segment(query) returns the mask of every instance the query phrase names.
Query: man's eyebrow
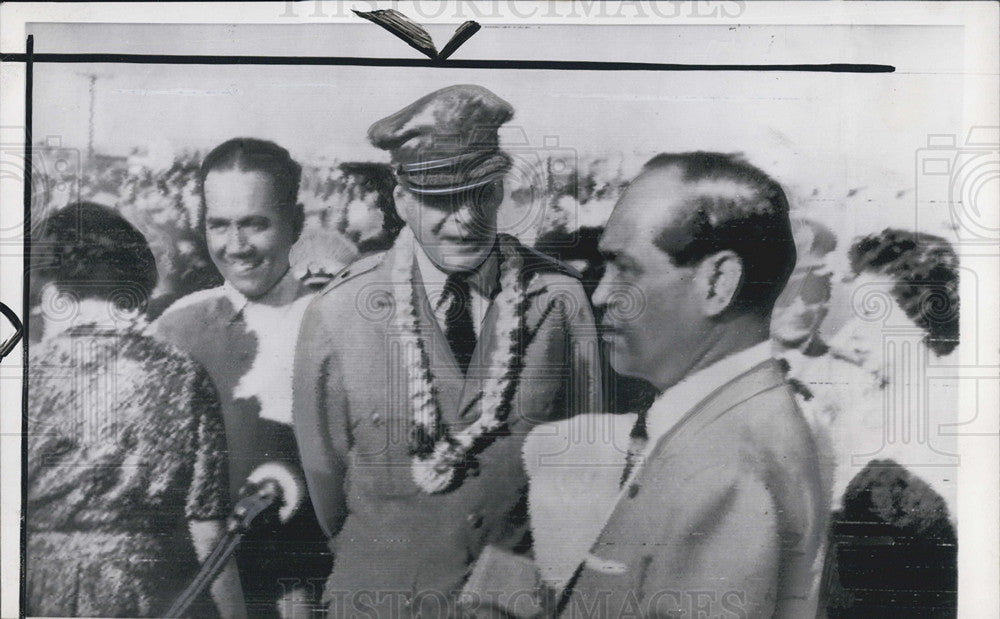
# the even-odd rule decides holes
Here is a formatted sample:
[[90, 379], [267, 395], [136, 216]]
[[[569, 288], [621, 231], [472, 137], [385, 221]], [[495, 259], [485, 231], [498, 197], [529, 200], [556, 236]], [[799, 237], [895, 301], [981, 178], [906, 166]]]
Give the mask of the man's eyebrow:
[[598, 251], [604, 260], [608, 262], [615, 262], [628, 268], [636, 269], [639, 267], [639, 263], [633, 258], [620, 250], [599, 249]]
[[626, 254], [622, 253], [618, 253], [616, 256], [616, 261], [621, 264], [627, 268], [634, 270], [639, 270], [640, 266], [639, 262], [632, 257]]

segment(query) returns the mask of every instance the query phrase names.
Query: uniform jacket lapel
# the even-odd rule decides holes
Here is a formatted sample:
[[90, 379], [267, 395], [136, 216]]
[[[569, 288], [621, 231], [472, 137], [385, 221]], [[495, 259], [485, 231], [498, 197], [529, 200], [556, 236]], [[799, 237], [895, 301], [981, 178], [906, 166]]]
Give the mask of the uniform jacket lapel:
[[[498, 312], [496, 303], [491, 301], [482, 322], [467, 376], [465, 378], [458, 414], [463, 423], [470, 423], [478, 417], [480, 410], [478, 406], [484, 384], [493, 371], [497, 370], [493, 365], [496, 353]], [[535, 302], [530, 302], [525, 317], [525, 337], [529, 337], [539, 326], [543, 316], [539, 313]], [[540, 284], [536, 283], [527, 292], [529, 298], [536, 299], [546, 289]], [[525, 373], [531, 373], [526, 362], [522, 370], [522, 381]], [[520, 342], [521, 350], [526, 351], [528, 342], [527, 340]], [[521, 245], [515, 245], [517, 251], [522, 251]], [[500, 359], [507, 359], [506, 350]], [[498, 289], [493, 298], [502, 293]]]
[[[465, 378], [455, 359], [447, 340], [435, 316], [421, 278], [419, 270], [414, 262], [413, 269], [413, 278], [420, 321], [421, 337], [425, 344], [442, 417], [447, 423], [452, 423], [458, 419], [458, 410]], [[394, 258], [386, 259], [386, 264], [393, 264]], [[391, 251], [400, 251], [397, 247]], [[407, 369], [403, 368], [404, 376]]]
[[475, 349], [472, 356], [467, 374], [464, 379], [460, 405], [457, 410], [457, 414], [462, 422], [470, 422], [477, 419], [482, 389], [486, 380], [492, 372], [493, 349], [496, 343], [495, 333], [497, 320], [497, 312], [495, 303], [490, 303], [481, 325]]

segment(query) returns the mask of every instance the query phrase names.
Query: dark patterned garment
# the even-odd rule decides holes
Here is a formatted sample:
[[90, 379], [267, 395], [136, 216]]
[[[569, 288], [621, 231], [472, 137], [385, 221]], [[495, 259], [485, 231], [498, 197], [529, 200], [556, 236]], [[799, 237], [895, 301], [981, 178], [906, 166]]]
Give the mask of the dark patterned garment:
[[34, 346], [30, 350], [26, 528], [27, 614], [49, 616], [154, 616], [164, 612], [197, 571], [198, 565], [186, 526], [188, 521], [226, 518], [229, 506], [224, 434], [217, 396], [208, 376], [200, 366], [168, 346], [135, 332], [89, 327], [75, 327]]

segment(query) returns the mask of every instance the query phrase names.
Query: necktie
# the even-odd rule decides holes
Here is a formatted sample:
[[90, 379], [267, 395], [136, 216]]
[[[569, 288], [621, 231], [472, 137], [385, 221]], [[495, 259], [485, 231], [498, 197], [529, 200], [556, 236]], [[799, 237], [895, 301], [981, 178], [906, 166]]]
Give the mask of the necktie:
[[449, 275], [446, 281], [440, 305], [445, 308], [445, 336], [457, 362], [464, 373], [467, 372], [477, 340], [472, 317], [472, 301], [470, 285], [465, 274], [453, 274]]
[[630, 438], [626, 458], [625, 466], [619, 483], [619, 487], [623, 487], [630, 477], [633, 471], [644, 451], [648, 440], [648, 435], [646, 425], [646, 411], [641, 411], [630, 433]]

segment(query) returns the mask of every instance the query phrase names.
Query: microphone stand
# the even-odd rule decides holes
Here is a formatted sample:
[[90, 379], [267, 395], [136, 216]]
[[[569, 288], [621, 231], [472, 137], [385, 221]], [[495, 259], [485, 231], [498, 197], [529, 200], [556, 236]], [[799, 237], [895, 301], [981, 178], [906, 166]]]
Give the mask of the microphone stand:
[[201, 593], [208, 588], [218, 575], [248, 532], [261, 522], [268, 520], [268, 516], [276, 517], [278, 508], [284, 503], [280, 485], [272, 480], [266, 480], [256, 486], [256, 492], [242, 499], [237, 503], [227, 521], [227, 530], [203, 564], [197, 575], [170, 607], [163, 616], [167, 618], [182, 617]]

